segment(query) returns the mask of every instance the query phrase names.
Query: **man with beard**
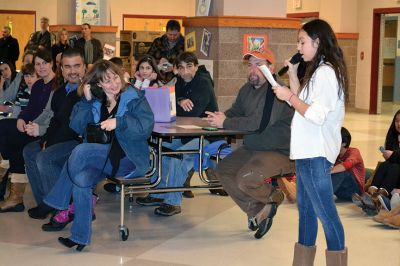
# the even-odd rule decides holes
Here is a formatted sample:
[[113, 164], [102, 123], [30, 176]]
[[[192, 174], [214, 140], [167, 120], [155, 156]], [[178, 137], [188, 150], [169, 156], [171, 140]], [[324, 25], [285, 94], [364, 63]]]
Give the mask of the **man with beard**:
[[206, 112], [209, 117], [205, 118], [211, 126], [220, 128], [249, 131], [253, 133], [244, 136], [244, 141], [242, 146], [227, 156], [217, 165], [216, 174], [224, 188], [229, 195], [248, 216], [248, 227], [253, 231], [257, 230], [254, 236], [258, 239], [264, 236], [270, 228], [278, 206], [284, 198], [282, 191], [276, 189], [264, 180], [271, 177], [277, 177], [294, 172], [294, 163], [289, 160], [290, 132], [290, 126], [294, 111], [284, 102], [277, 99], [272, 91], [272, 87], [261, 72], [258, 67], [265, 64], [273, 74], [275, 60], [274, 56], [270, 50], [266, 49], [262, 52], [252, 52], [245, 55], [243, 59], [248, 60], [248, 82], [241, 88], [237, 97], [231, 108], [224, 112]]

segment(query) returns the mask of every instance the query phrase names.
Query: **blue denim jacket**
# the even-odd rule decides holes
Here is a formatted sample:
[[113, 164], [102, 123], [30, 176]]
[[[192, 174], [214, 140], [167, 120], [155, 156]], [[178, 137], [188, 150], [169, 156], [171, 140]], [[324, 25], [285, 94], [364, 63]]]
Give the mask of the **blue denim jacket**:
[[[115, 131], [117, 139], [128, 158], [135, 164], [136, 168], [135, 172], [126, 177], [131, 177], [142, 176], [149, 170], [149, 149], [147, 141], [154, 127], [154, 117], [150, 107], [144, 96], [144, 93], [129, 86], [127, 90], [122, 93], [116, 116], [117, 125]], [[70, 118], [70, 127], [80, 135], [85, 136], [87, 123], [99, 122], [100, 116], [100, 111], [101, 103], [96, 100], [87, 101], [85, 97], [82, 97], [82, 100], [75, 105]]]

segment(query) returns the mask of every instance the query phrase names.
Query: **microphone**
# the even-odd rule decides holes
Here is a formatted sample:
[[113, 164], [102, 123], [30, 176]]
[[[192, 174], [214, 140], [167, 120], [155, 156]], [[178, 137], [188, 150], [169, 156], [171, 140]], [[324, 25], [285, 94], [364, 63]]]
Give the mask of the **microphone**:
[[[302, 54], [298, 53], [294, 54], [296, 55], [293, 55], [289, 62], [292, 64], [296, 64], [300, 62], [302, 58]], [[286, 67], [281, 68], [278, 73], [279, 77], [280, 76], [284, 75], [288, 70], [289, 68], [288, 66], [284, 66]]]

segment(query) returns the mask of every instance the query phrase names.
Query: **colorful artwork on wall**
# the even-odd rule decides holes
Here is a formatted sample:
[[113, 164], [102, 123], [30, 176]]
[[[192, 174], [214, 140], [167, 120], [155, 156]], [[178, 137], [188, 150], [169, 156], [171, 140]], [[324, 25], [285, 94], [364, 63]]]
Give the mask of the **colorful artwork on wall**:
[[81, 25], [79, 24], [87, 23], [91, 25], [100, 25], [100, 0], [76, 0], [76, 24]]
[[267, 35], [263, 34], [244, 34], [243, 41], [243, 55], [249, 53], [256, 51], [262, 53], [267, 46], [268, 42], [268, 40]]

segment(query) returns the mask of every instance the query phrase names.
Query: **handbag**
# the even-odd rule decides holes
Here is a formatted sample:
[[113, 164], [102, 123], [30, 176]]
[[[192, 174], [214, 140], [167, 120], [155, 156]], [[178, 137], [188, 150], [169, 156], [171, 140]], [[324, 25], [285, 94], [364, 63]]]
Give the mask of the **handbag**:
[[104, 130], [101, 128], [100, 123], [88, 123], [86, 129], [86, 138], [88, 143], [93, 143], [106, 144], [111, 143], [112, 137], [112, 132]]

